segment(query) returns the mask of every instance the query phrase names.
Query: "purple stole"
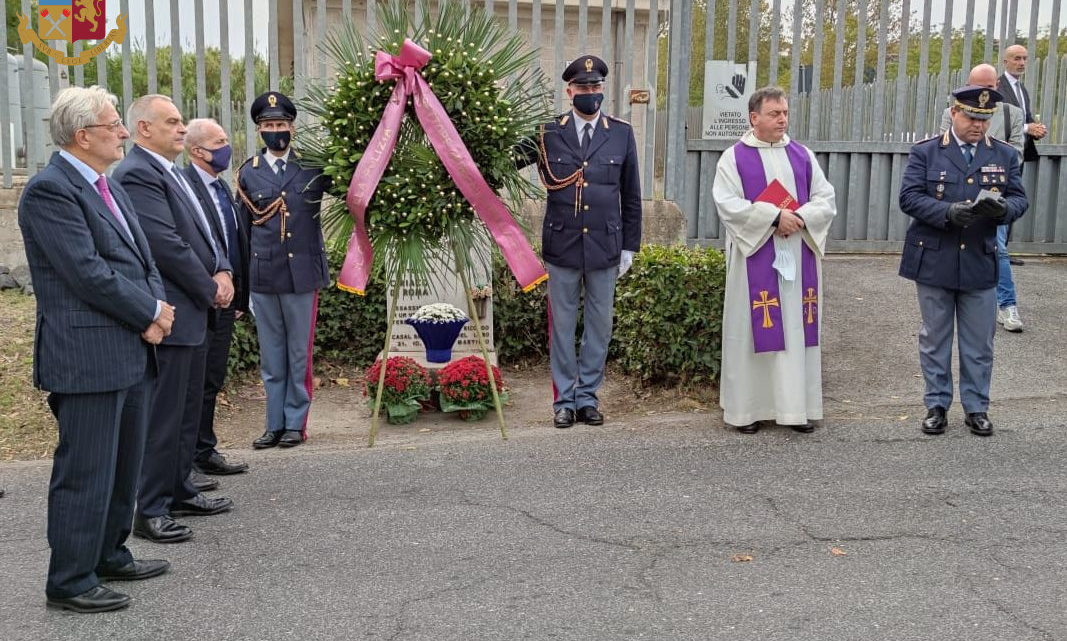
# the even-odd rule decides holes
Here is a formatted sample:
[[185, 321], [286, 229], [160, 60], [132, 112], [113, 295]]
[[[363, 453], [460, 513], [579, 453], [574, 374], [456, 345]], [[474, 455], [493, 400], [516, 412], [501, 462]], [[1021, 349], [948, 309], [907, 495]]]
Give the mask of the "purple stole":
[[[773, 236], [747, 259], [747, 273], [754, 349], [756, 353], [781, 351], [785, 349], [785, 341], [781, 310], [778, 274], [773, 267], [775, 255]], [[816, 257], [809, 245], [802, 240], [801, 278], [803, 287], [802, 308], [804, 323], [805, 347], [819, 346], [819, 289]], [[754, 202], [768, 185], [759, 150], [739, 142], [734, 145], [735, 161], [742, 184], [745, 198]], [[785, 148], [794, 176], [797, 190], [796, 199], [799, 208], [808, 202], [812, 173], [810, 157], [804, 147], [791, 140]]]

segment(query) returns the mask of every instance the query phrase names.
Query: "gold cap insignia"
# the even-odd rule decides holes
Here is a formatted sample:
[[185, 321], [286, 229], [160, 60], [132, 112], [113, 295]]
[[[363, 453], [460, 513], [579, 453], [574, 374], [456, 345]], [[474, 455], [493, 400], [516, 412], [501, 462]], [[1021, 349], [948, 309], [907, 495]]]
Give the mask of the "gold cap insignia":
[[594, 64], [591, 58], [587, 58], [584, 64], [586, 72], [591, 72]]
[[269, 106], [273, 108], [277, 106], [277, 98], [275, 94], [269, 94], [268, 97], [268, 102]]
[[981, 92], [978, 99], [979, 105], [981, 108], [985, 108], [987, 103], [989, 102], [990, 96], [989, 92], [990, 91], [986, 90]]

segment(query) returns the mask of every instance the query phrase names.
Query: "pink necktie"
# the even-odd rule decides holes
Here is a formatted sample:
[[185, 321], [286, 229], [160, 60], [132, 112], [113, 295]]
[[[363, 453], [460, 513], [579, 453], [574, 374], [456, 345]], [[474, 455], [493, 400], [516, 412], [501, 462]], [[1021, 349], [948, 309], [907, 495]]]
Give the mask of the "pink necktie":
[[117, 219], [122, 222], [121, 216], [115, 204], [107, 182], [106, 176], [100, 175], [95, 183], [99, 193], [108, 208]]

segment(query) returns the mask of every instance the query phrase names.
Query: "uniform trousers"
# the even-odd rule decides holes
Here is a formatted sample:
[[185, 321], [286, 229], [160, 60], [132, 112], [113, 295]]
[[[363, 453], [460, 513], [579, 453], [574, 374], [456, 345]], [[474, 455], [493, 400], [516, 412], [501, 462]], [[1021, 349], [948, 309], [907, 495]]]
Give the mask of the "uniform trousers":
[[[597, 392], [604, 379], [604, 372], [612, 330], [614, 298], [618, 269], [615, 265], [606, 269], [587, 271], [562, 267], [546, 262], [551, 319], [550, 340], [550, 365], [556, 396], [553, 406], [554, 411], [598, 406]], [[575, 350], [575, 336], [580, 301], [584, 298], [583, 330], [579, 350]]]
[[919, 337], [920, 362], [926, 386], [924, 401], [927, 408], [940, 407], [948, 410], [953, 398], [952, 363], [952, 347], [954, 328], [958, 334], [960, 373], [959, 391], [961, 404], [966, 413], [986, 412], [989, 404], [989, 392], [993, 361], [993, 345], [997, 310], [995, 288], [967, 291], [917, 284], [918, 299], [922, 322]]
[[306, 425], [312, 397], [312, 350], [317, 312], [317, 291], [302, 293], [270, 294], [252, 292], [251, 297], [259, 340], [261, 373], [267, 398], [266, 431], [300, 431], [306, 436]]
[[58, 423], [59, 440], [54, 456], [48, 499], [47, 537], [51, 550], [46, 592], [51, 598], [70, 598], [99, 585], [95, 570], [116, 569], [134, 560], [124, 543], [130, 534], [150, 408], [149, 393], [155, 383], [154, 374], [146, 373], [144, 381], [119, 391], [79, 394], [50, 393], [48, 403]]

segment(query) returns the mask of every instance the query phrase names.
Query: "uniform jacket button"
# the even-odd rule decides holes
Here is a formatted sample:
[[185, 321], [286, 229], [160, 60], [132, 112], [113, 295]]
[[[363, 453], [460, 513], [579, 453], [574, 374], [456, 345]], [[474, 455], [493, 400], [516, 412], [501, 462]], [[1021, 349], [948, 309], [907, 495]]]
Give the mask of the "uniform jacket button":
[[583, 208], [583, 210], [588, 211], [589, 209], [589, 205], [584, 205]]
[[588, 231], [589, 231], [587, 227], [583, 227], [582, 231], [584, 232], [582, 233], [588, 233]]
[[587, 167], [589, 163], [587, 162], [589, 161], [583, 161], [583, 166], [586, 166]]
[[961, 243], [960, 248], [962, 250], [964, 250], [966, 246], [965, 244]]
[[286, 192], [287, 191], [281, 191], [281, 196], [284, 197], [287, 195]]
[[288, 253], [288, 256], [290, 259], [294, 257], [293, 253], [289, 252], [291, 253]]
[[588, 187], [589, 185], [590, 184], [586, 181], [584, 181], [582, 186], [584, 187]]

